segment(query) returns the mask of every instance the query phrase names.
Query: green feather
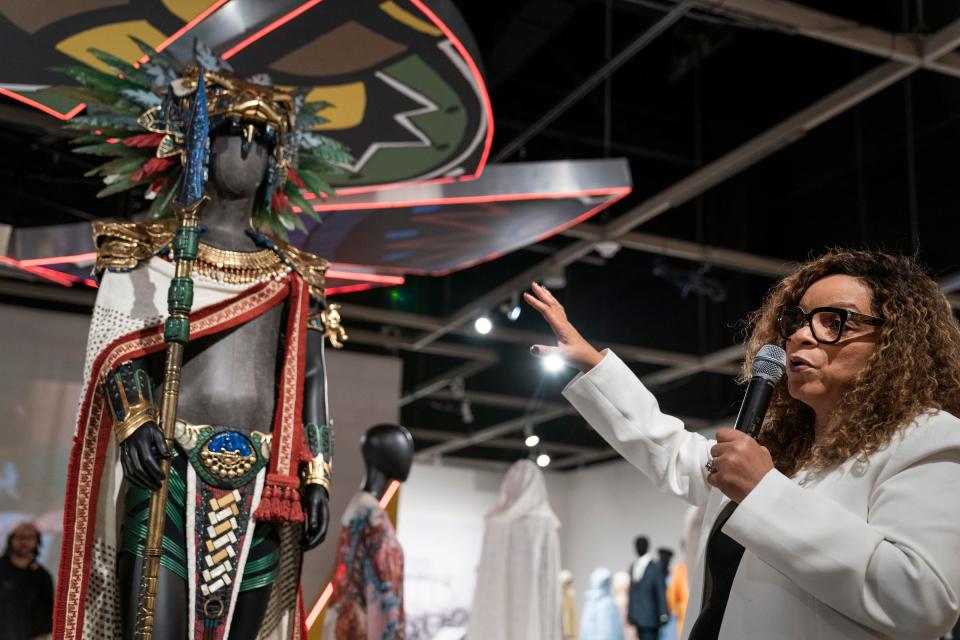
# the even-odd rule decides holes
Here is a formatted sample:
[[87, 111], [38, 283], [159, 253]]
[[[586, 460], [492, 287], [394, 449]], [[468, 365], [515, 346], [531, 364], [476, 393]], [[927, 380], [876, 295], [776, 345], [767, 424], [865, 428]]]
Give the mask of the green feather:
[[125, 137], [134, 133], [144, 133], [145, 131], [139, 124], [136, 118], [132, 117], [105, 113], [98, 113], [76, 117], [65, 127], [71, 129], [89, 130], [100, 129], [104, 130], [111, 129], [127, 132], [116, 137]]
[[122, 90], [141, 88], [138, 84], [98, 70], [87, 67], [75, 66], [66, 66], [62, 67], [54, 67], [53, 70], [63, 73], [72, 78], [89, 90], [93, 91], [96, 96], [101, 100], [111, 104], [116, 102], [122, 98]]
[[108, 185], [96, 194], [96, 198], [103, 198], [150, 182], [150, 179], [145, 180], [133, 181], [128, 177], [122, 177], [122, 178]]
[[314, 116], [321, 111], [336, 106], [326, 101], [313, 101], [311, 102], [305, 102], [302, 106], [297, 115], [299, 118], [303, 116]]
[[[331, 163], [332, 161], [318, 154], [310, 153], [300, 153], [297, 172], [305, 171], [315, 173], [320, 180], [329, 175], [339, 175], [343, 173], [343, 169]], [[340, 161], [347, 161], [352, 160], [352, 158], [345, 158]]]
[[165, 183], [151, 205], [149, 212], [150, 217], [155, 218], [169, 217], [173, 213], [171, 204], [179, 186], [182, 170], [177, 170], [177, 172], [166, 179]]
[[310, 170], [301, 168], [297, 170], [297, 175], [299, 175], [308, 189], [316, 194], [322, 193], [329, 196], [334, 195], [334, 188], [319, 174]]
[[127, 147], [121, 143], [110, 144], [109, 142], [104, 144], [99, 144], [76, 147], [73, 151], [77, 153], [100, 156], [111, 157], [137, 157], [146, 158], [154, 153], [154, 149], [150, 148], [139, 148]]
[[148, 159], [143, 157], [120, 157], [105, 163], [95, 168], [90, 170], [84, 174], [87, 177], [95, 176], [99, 175], [104, 176], [116, 174], [132, 174], [144, 164]]
[[74, 137], [69, 140], [69, 144], [74, 145], [92, 143], [105, 143], [105, 136], [91, 133], [91, 134], [81, 135]]
[[297, 128], [304, 130], [309, 130], [326, 123], [330, 121], [329, 120], [320, 116], [307, 114], [303, 115], [297, 115], [296, 122]]
[[277, 218], [286, 231], [286, 226], [282, 224], [285, 222], [289, 225], [291, 225], [296, 229], [306, 232], [307, 230], [301, 219], [294, 213], [290, 211], [277, 212]]
[[126, 79], [139, 85], [144, 89], [150, 90], [152, 86], [152, 82], [149, 76], [132, 65], [118, 57], [94, 47], [92, 47], [87, 50], [102, 62], [124, 76]]
[[288, 198], [292, 205], [299, 207], [304, 215], [306, 215], [319, 222], [323, 222], [314, 210], [312, 204], [304, 198], [299, 189], [293, 182], [288, 181], [284, 186], [283, 192]]
[[262, 206], [258, 209], [259, 213], [253, 216], [254, 226], [258, 229], [266, 228], [270, 234], [279, 239], [286, 241], [288, 238], [288, 231], [279, 220], [278, 216], [265, 210]]
[[176, 70], [176, 61], [168, 53], [156, 51], [152, 46], [132, 35], [127, 36], [140, 48], [141, 52], [148, 56], [150, 60], [148, 64], [154, 64]]

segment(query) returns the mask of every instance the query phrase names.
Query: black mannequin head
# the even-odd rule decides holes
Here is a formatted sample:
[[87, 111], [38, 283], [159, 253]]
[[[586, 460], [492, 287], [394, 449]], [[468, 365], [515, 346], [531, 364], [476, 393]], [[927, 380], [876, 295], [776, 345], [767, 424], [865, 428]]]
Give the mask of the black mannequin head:
[[635, 538], [634, 545], [635, 550], [638, 556], [643, 556], [648, 552], [649, 548], [649, 541], [647, 537], [641, 535]]
[[240, 133], [224, 129], [211, 136], [211, 150], [208, 167], [209, 172], [206, 191], [209, 200], [201, 211], [201, 222], [205, 230], [201, 242], [222, 249], [241, 251], [254, 251], [260, 248], [246, 232], [250, 227], [257, 199], [262, 197], [261, 188], [265, 178], [272, 148], [269, 143], [261, 141], [256, 137], [248, 143]]
[[[213, 137], [211, 141], [211, 151], [209, 165], [209, 179], [211, 186], [223, 197], [230, 199], [238, 199], [254, 196], [263, 181], [270, 153], [268, 148], [258, 140], [253, 140], [249, 145], [245, 145], [242, 135], [232, 135], [224, 133]], [[244, 146], [248, 147], [245, 154], [243, 150]]]
[[413, 459], [414, 448], [411, 434], [403, 426], [392, 424], [380, 424], [368, 429], [361, 441], [361, 450], [366, 468], [366, 476], [363, 489], [380, 497], [391, 479], [403, 482], [408, 478]]
[[674, 554], [674, 553], [671, 549], [662, 547], [657, 549], [657, 551], [659, 558], [660, 564], [663, 569], [665, 573], [669, 570], [670, 563]]

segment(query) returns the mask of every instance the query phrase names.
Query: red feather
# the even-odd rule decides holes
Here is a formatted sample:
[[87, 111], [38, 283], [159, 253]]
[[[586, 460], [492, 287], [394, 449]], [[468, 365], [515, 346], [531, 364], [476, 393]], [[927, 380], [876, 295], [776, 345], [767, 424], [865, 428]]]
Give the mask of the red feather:
[[281, 212], [290, 209], [290, 205], [287, 196], [278, 191], [275, 191], [271, 198], [271, 206], [274, 212]]
[[150, 158], [130, 177], [134, 181], [139, 181], [149, 176], [166, 170], [176, 162], [172, 159], [168, 158]]
[[159, 133], [150, 133], [132, 136], [123, 140], [123, 144], [128, 147], [158, 147], [165, 134]]
[[305, 183], [303, 182], [301, 178], [295, 170], [291, 168], [288, 168], [288, 177], [297, 187], [305, 189], [306, 187]]

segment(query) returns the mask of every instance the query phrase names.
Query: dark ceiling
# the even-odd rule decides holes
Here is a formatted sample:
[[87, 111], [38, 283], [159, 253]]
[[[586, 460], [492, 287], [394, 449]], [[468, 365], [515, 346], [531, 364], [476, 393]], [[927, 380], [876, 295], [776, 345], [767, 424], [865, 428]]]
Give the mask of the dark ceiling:
[[[871, 247], [917, 254], [937, 277], [960, 270], [956, 239], [960, 233], [960, 77], [919, 69], [695, 197], [643, 223], [635, 231], [787, 261], [797, 261], [831, 246]], [[630, 160], [635, 192], [590, 222], [605, 224], [885, 62], [881, 58], [801, 35], [778, 24], [692, 9], [632, 59], [502, 162], [624, 156]], [[546, 326], [527, 309], [513, 324], [492, 304], [489, 312], [496, 325], [491, 336], [449, 333], [433, 345], [482, 348], [496, 363], [463, 371], [464, 359], [409, 348], [421, 333], [505, 281], [576, 241], [559, 235], [536, 246], [440, 279], [410, 277], [403, 287], [343, 295], [346, 326], [402, 345], [394, 351], [403, 359], [405, 392], [435, 381], [437, 390], [402, 407], [402, 422], [414, 430], [418, 451], [507, 422], [507, 427], [486, 442], [449, 452], [450, 457], [506, 462], [527, 454], [516, 426], [565, 404], [558, 392], [570, 375], [544, 375], [517, 330], [542, 333]], [[714, 264], [625, 249], [606, 260], [594, 253], [566, 267], [567, 286], [555, 292], [575, 323], [598, 346], [614, 343], [677, 353], [681, 363], [737, 345], [745, 315], [758, 305], [774, 278]], [[675, 6], [666, 0], [517, 0], [508, 11], [492, 11], [492, 2], [456, 1], [475, 37], [490, 90], [496, 124], [493, 157]], [[0, 157], [0, 189], [5, 196], [1, 222], [28, 225], [69, 222], [93, 212], [99, 217], [126, 213], [136, 204], [122, 199], [93, 201], [97, 184], [81, 177], [87, 162], [70, 156], [61, 136], [35, 127], [7, 124], [0, 130], [6, 153]], [[960, 18], [960, 4], [950, 0], [838, 3], [822, 0], [797, 3], [893, 33], [930, 35]], [[735, 414], [741, 393], [726, 366], [701, 372], [653, 385], [664, 410], [689, 417], [693, 429], [721, 422]], [[556, 466], [570, 468], [615, 456], [576, 416], [563, 416], [535, 426]], [[672, 365], [630, 363], [640, 375], [657, 374]], [[451, 389], [445, 373], [478, 371]], [[351, 344], [352, 349], [384, 353], [384, 346]], [[3, 119], [22, 109], [5, 101]], [[383, 319], [375, 309], [399, 312]]]

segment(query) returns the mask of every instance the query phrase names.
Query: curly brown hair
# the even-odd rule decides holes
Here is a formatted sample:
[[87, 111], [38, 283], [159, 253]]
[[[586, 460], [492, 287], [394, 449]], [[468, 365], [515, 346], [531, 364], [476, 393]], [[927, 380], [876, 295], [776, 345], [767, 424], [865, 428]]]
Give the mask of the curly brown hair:
[[824, 469], [856, 456], [867, 456], [889, 443], [898, 430], [924, 411], [943, 410], [960, 416], [960, 327], [944, 294], [913, 258], [870, 251], [834, 249], [802, 265], [770, 290], [761, 307], [748, 317], [747, 357], [741, 373], [741, 382], [749, 379], [753, 356], [763, 344], [784, 344], [776, 325], [779, 307], [798, 304], [805, 291], [815, 282], [827, 276], [840, 274], [857, 277], [872, 293], [872, 314], [885, 318], [874, 351], [830, 416], [837, 427], [815, 443], [813, 410], [790, 396], [784, 383], [776, 388], [757, 440], [768, 448], [778, 469], [789, 476], [803, 468]]

